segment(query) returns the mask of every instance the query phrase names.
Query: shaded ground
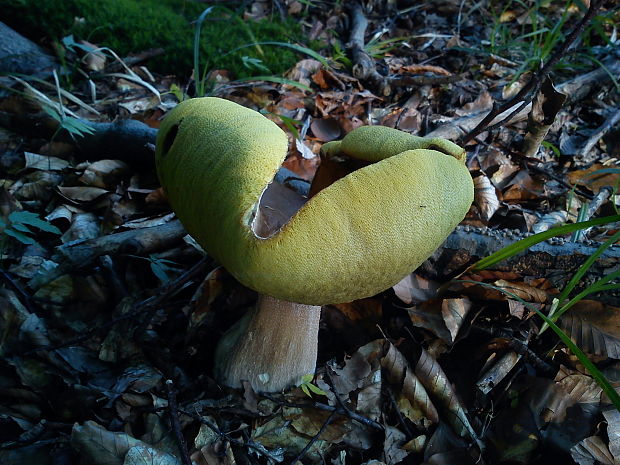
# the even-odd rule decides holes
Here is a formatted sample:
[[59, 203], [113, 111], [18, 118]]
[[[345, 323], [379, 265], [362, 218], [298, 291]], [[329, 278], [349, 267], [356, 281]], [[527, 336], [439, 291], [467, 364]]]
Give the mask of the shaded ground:
[[[392, 289], [376, 297], [323, 309], [319, 338], [319, 361], [315, 379], [284, 393], [268, 395], [226, 389], [212, 379], [213, 352], [220, 335], [251, 306], [256, 297], [200, 251], [173, 216], [161, 190], [152, 165], [152, 144], [161, 119], [186, 93], [192, 96], [196, 88], [187, 76], [152, 76], [148, 61], [123, 66], [110, 56], [87, 54], [77, 46], [67, 59], [85, 72], [61, 76], [62, 106], [52, 76], [46, 82], [7, 80], [15, 90], [0, 100], [2, 258], [0, 296], [0, 463], [189, 463], [287, 463], [447, 463], [617, 463], [620, 459], [619, 414], [585, 366], [550, 329], [541, 333], [542, 322], [533, 310], [547, 311], [583, 261], [606, 241], [612, 242], [570, 296], [619, 272], [618, 217], [579, 236], [567, 235], [544, 242], [529, 253], [475, 272], [467, 266], [518, 239], [563, 223], [617, 215], [620, 146], [618, 134], [618, 46], [613, 24], [619, 13], [609, 1], [566, 53], [550, 77], [557, 88], [568, 96], [563, 105], [548, 83], [533, 103], [500, 128], [484, 131], [466, 145], [470, 170], [476, 187], [476, 199], [462, 226], [430, 260]], [[301, 22], [309, 40], [318, 40], [328, 64], [303, 55], [282, 81], [234, 82], [227, 70], [211, 70], [212, 93], [265, 113], [288, 133], [291, 146], [280, 178], [297, 191], [306, 193], [319, 163], [320, 146], [364, 124], [385, 125], [413, 133], [462, 140], [494, 105], [517, 93], [538, 66], [530, 58], [547, 60], [585, 13], [575, 5], [489, 5], [443, 2], [414, 5], [375, 2], [358, 11], [327, 2], [254, 2], [247, 7], [248, 20], [285, 12]], [[617, 389], [620, 382], [617, 279], [573, 306], [557, 323]], [[370, 23], [358, 36], [361, 13]], [[565, 20], [556, 38], [552, 27]]]

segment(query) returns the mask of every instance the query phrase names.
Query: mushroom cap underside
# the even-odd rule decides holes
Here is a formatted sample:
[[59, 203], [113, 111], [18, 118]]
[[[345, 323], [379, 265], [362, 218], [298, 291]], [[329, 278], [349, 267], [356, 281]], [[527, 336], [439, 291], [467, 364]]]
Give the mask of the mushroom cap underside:
[[[424, 147], [424, 140], [389, 128], [372, 129], [373, 133], [360, 134], [366, 156], [383, 158], [340, 179], [314, 196], [275, 234], [267, 238], [259, 238], [252, 231], [252, 221], [261, 195], [281, 165], [287, 153], [287, 136], [271, 121], [254, 111], [222, 99], [204, 98], [191, 100], [177, 106], [166, 118], [158, 135], [156, 159], [159, 176], [176, 213], [192, 236], [243, 284], [261, 293], [285, 300], [314, 305], [345, 302], [373, 295], [390, 287], [416, 268], [435, 251], [466, 214], [473, 199], [473, 184], [459, 147], [451, 143], [443, 147], [440, 139], [431, 145], [448, 153], [422, 148], [393, 153], [407, 146], [406, 141], [391, 142], [383, 135], [393, 131], [411, 138], [409, 146]], [[355, 157], [356, 145], [347, 140], [356, 130], [346, 137], [337, 149]], [[394, 148], [372, 150], [373, 139]]]

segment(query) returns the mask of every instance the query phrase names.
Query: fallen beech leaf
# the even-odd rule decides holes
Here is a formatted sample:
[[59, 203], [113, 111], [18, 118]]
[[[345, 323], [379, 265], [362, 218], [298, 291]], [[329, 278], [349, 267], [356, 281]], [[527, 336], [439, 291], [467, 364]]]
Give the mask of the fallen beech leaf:
[[503, 200], [509, 202], [517, 202], [525, 200], [538, 199], [544, 197], [543, 186], [541, 182], [532, 178], [527, 171], [522, 170], [517, 173], [511, 181], [507, 189], [503, 193]]
[[506, 280], [501, 279], [494, 282], [494, 285], [515, 295], [527, 302], [546, 303], [548, 299], [548, 296], [546, 292], [524, 283], [506, 281]]
[[417, 327], [425, 328], [433, 333], [438, 337], [444, 341], [451, 342], [451, 336], [445, 324], [442, 313], [441, 305], [436, 301], [429, 301], [420, 305], [407, 309], [408, 314], [412, 324]]
[[609, 449], [613, 456], [617, 458], [620, 457], [620, 412], [614, 408], [610, 408], [602, 412], [607, 422], [607, 435], [609, 439]]
[[406, 304], [410, 305], [424, 302], [437, 296], [437, 291], [439, 288], [439, 284], [433, 281], [424, 278], [414, 273], [412, 273], [393, 286], [393, 289], [397, 297]]
[[405, 459], [409, 454], [409, 452], [402, 449], [401, 447], [406, 441], [406, 435], [393, 426], [386, 426], [385, 431], [385, 435], [383, 447], [383, 451], [385, 459], [387, 465], [394, 465]]
[[446, 327], [450, 333], [451, 338], [448, 342], [454, 343], [459, 330], [464, 322], [467, 315], [472, 306], [471, 301], [466, 298], [459, 298], [457, 299], [444, 299], [442, 303], [441, 311]]
[[70, 165], [68, 161], [56, 157], [41, 155], [29, 152], [24, 152], [25, 162], [25, 168], [31, 169], [44, 170], [60, 171], [66, 168]]
[[588, 300], [583, 300], [574, 306], [558, 320], [558, 324], [584, 352], [603, 356], [615, 359], [620, 359], [620, 308], [609, 306], [601, 302]]
[[105, 195], [109, 194], [111, 193], [107, 190], [95, 187], [81, 187], [57, 187], [63, 197], [69, 200], [80, 203], [83, 202], [90, 202], [96, 200]]
[[399, 390], [397, 398], [397, 404], [401, 412], [413, 423], [421, 428], [426, 428], [432, 424], [437, 424], [439, 421], [439, 415], [428, 394], [424, 386], [415, 375], [412, 369], [402, 354], [393, 344], [389, 344], [388, 350], [386, 354], [381, 360], [381, 365], [384, 370], [387, 380]]
[[605, 465], [617, 465], [617, 461], [611, 453], [608, 447], [599, 436], [592, 436], [582, 440], [570, 449], [571, 456], [575, 462], [581, 465], [591, 465], [595, 463]]
[[586, 187], [596, 192], [602, 187], [607, 186], [616, 186], [620, 180], [620, 173], [612, 171], [613, 172], [599, 172], [602, 170], [608, 170], [610, 166], [599, 164], [595, 164], [586, 169], [573, 171], [569, 172], [567, 176], [570, 183]]
[[422, 348], [420, 357], [415, 368], [415, 373], [422, 383], [442, 405], [446, 412], [444, 418], [460, 436], [468, 435], [472, 438], [476, 438], [477, 434], [473, 428], [469, 420], [466, 409], [457, 396], [450, 382], [437, 361], [430, 356], [427, 351]]
[[491, 109], [493, 105], [493, 99], [489, 92], [485, 91], [472, 102], [466, 104], [461, 108], [456, 110], [455, 113], [458, 116], [466, 116], [472, 114], [477, 114], [483, 111]]
[[474, 178], [474, 202], [479, 208], [481, 217], [484, 221], [488, 221], [499, 208], [500, 204], [496, 192], [495, 188], [490, 181], [485, 175], [481, 175]]

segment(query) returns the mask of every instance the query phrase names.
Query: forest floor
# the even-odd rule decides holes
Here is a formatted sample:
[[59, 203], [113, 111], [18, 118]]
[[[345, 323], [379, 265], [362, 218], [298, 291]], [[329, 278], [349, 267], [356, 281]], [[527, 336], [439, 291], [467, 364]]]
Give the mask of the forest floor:
[[[243, 20], [250, 21], [283, 14], [299, 20], [314, 51], [301, 47], [298, 63], [284, 75], [236, 81], [229, 70], [213, 69], [206, 74], [206, 92], [261, 112], [285, 130], [291, 143], [280, 177], [286, 186], [305, 196], [320, 164], [320, 147], [363, 125], [386, 125], [415, 135], [446, 138], [464, 146], [475, 189], [475, 201], [460, 226], [423, 266], [378, 296], [322, 308], [316, 375], [283, 392], [269, 394], [219, 385], [213, 376], [213, 355], [220, 336], [254, 304], [257, 294], [241, 285], [189, 237], [169, 206], [154, 169], [154, 140], [163, 117], [182, 100], [199, 93], [193, 78], [171, 70], [166, 76], [149, 72], [149, 53], [122, 59], [75, 41], [65, 41], [64, 69], [36, 80], [18, 76], [1, 81], [14, 90], [0, 96], [0, 263], [0, 464], [143, 464], [388, 463], [469, 464], [620, 463], [620, 303], [620, 195], [620, 47], [616, 29], [620, 13], [614, 1], [602, 2], [586, 24], [578, 25], [590, 10], [580, 3], [436, 1], [423, 3], [369, 1], [360, 9], [353, 2], [249, 2]], [[476, 127], [488, 113], [508, 101], [501, 125]], [[486, 264], [475, 263], [520, 240], [531, 241]], [[554, 330], [543, 328], [543, 318], [553, 309]], [[556, 227], [591, 220], [589, 228]]]

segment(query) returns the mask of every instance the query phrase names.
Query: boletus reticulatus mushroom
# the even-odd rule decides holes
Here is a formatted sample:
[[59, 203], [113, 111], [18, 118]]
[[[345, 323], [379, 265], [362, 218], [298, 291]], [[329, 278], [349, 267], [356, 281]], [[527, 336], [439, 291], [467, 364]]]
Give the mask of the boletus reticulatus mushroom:
[[259, 113], [223, 99], [207, 97], [183, 102], [170, 112], [162, 123], [157, 140], [156, 160], [158, 175], [174, 210], [190, 234], [240, 282], [260, 293], [255, 310], [223, 336], [216, 354], [216, 377], [224, 384], [235, 387], [247, 379], [257, 391], [277, 391], [298, 383], [303, 375], [315, 372], [320, 305], [346, 302], [374, 295], [390, 287], [416, 268], [436, 250], [466, 214], [473, 199], [473, 183], [465, 164], [465, 150], [447, 140], [419, 138], [394, 129], [375, 126], [361, 127], [349, 133], [342, 141], [327, 143], [325, 147], [332, 155], [340, 153], [370, 163], [343, 177], [314, 195], [275, 232], [265, 235], [257, 233], [256, 220], [259, 202], [287, 154], [288, 138], [277, 125]]

